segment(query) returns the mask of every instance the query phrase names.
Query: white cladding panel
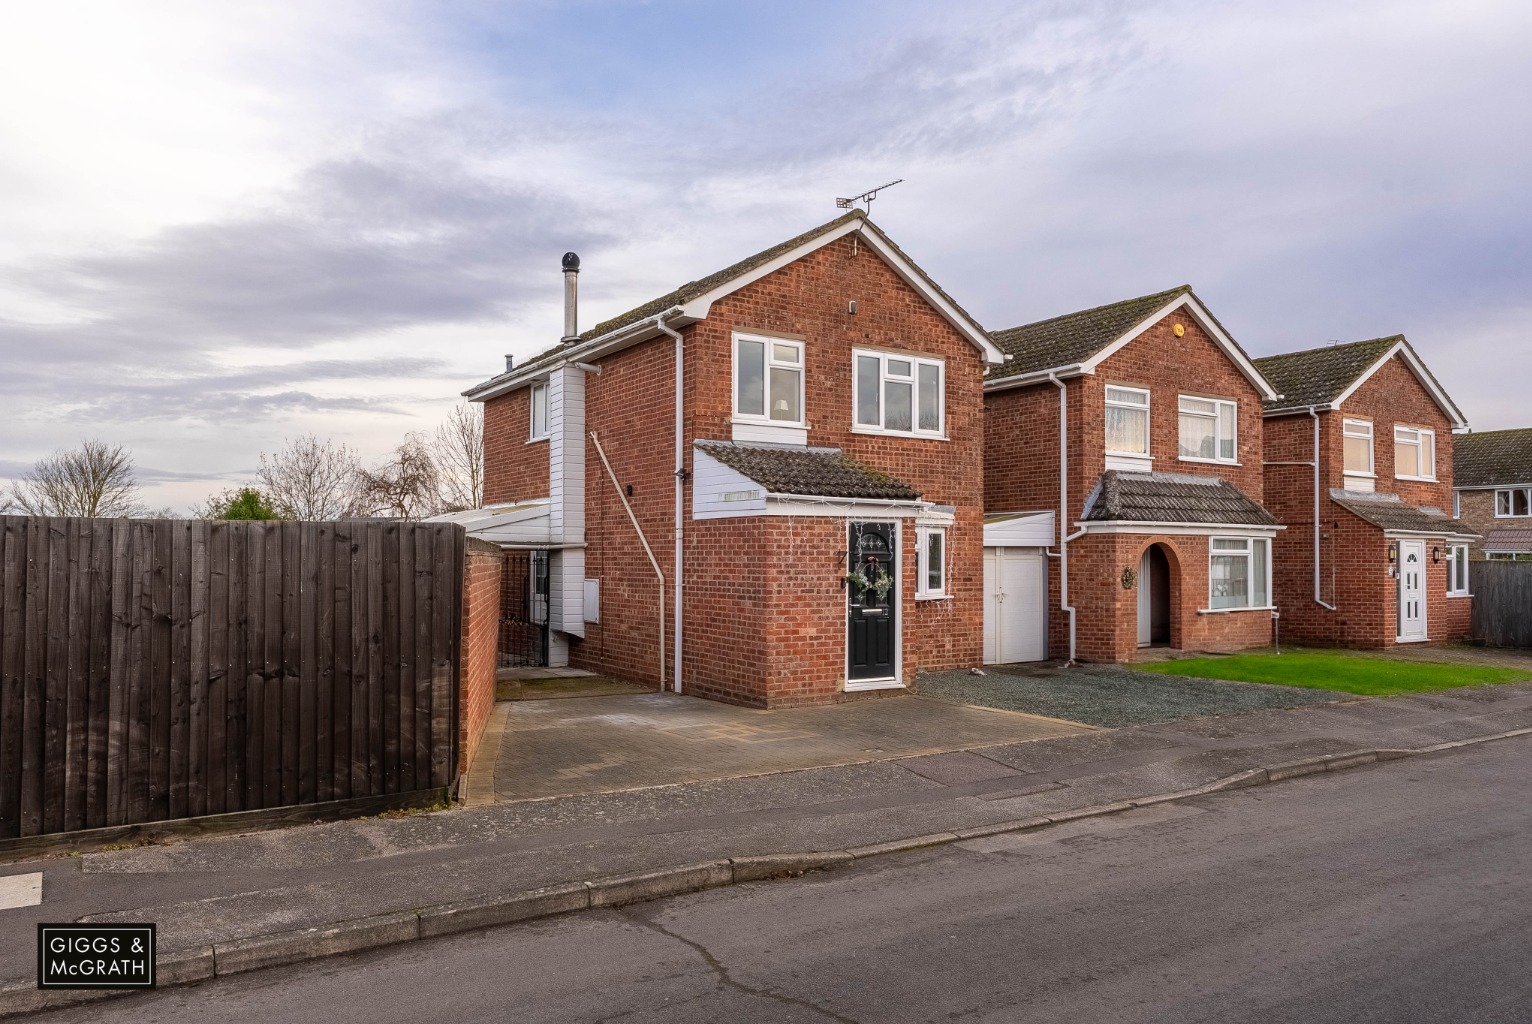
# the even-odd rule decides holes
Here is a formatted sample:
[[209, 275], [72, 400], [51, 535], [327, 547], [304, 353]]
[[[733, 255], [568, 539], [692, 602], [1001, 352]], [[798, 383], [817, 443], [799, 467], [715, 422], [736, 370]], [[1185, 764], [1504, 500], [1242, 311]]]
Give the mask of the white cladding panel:
[[549, 380], [550, 445], [549, 450], [550, 491], [550, 528], [554, 543], [583, 543], [585, 519], [585, 373], [575, 367], [566, 365], [552, 370]]
[[984, 660], [987, 665], [1045, 660], [1047, 656], [1047, 560], [1041, 548], [986, 547], [984, 553]]

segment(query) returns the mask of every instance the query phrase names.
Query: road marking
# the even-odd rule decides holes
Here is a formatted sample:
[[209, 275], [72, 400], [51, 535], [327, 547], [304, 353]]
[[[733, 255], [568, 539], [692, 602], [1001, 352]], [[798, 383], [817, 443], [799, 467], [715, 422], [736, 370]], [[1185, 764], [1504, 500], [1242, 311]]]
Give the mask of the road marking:
[[39, 905], [42, 900], [42, 886], [43, 876], [41, 872], [0, 877], [0, 910], [11, 909]]
[[983, 854], [1013, 852], [1082, 835], [1123, 829], [1169, 821], [1203, 813], [1203, 809], [1183, 804], [1164, 803], [1103, 816], [1076, 820], [1025, 832], [1007, 833], [965, 841], [955, 845], [964, 849]]

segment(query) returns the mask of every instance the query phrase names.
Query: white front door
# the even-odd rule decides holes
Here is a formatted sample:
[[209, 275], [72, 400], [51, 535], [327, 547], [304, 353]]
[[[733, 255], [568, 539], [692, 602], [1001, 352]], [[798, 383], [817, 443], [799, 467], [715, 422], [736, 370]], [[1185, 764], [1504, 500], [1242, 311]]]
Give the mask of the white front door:
[[1425, 542], [1400, 540], [1399, 545], [1398, 593], [1398, 618], [1397, 639], [1401, 641], [1425, 640], [1427, 636], [1425, 593]]
[[986, 665], [1045, 660], [1047, 656], [1046, 629], [1047, 590], [1046, 560], [1040, 548], [986, 547], [984, 564], [985, 622], [983, 657]]

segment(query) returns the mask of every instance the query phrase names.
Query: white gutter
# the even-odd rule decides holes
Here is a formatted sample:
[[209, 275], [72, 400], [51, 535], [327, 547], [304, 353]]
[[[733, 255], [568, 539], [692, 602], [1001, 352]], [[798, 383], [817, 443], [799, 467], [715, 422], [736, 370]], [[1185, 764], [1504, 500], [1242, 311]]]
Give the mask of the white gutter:
[[638, 536], [642, 546], [659, 581], [659, 690], [664, 691], [666, 674], [665, 641], [665, 579], [658, 562], [639, 522], [636, 517], [601, 445], [596, 433], [592, 430], [590, 437], [624, 508]]
[[1069, 656], [1065, 667], [1075, 664], [1076, 652], [1076, 610], [1069, 602], [1068, 543], [1086, 533], [1083, 528], [1072, 535], [1065, 535], [1068, 517], [1067, 386], [1051, 371], [1046, 378], [1059, 389], [1059, 437], [1060, 471], [1059, 551], [1057, 555], [1060, 561], [1060, 609], [1068, 614], [1069, 622]]
[[1313, 538], [1314, 555], [1313, 564], [1313, 598], [1316, 604], [1332, 612], [1337, 611], [1337, 607], [1322, 600], [1321, 543], [1321, 514], [1320, 427], [1320, 422], [1315, 406], [1310, 405], [1308, 411], [1313, 423], [1313, 511], [1314, 515]]
[[684, 336], [665, 324], [664, 317], [680, 311], [674, 308], [654, 317], [654, 324], [657, 329], [674, 339], [675, 384], [674, 441], [675, 448], [674, 535], [674, 661], [673, 680], [675, 693], [682, 693], [683, 619], [683, 513], [685, 462], [683, 405], [684, 395]]

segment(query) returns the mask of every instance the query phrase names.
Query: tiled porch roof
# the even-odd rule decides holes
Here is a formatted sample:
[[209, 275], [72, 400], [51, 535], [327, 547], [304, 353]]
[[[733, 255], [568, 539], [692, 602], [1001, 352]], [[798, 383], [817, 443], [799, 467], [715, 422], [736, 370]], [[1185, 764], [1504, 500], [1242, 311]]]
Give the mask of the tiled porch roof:
[[1473, 538], [1478, 536], [1470, 527], [1438, 510], [1419, 507], [1407, 504], [1396, 494], [1358, 492], [1333, 489], [1329, 493], [1334, 502], [1364, 520], [1386, 531], [1429, 534], [1445, 537]]
[[1137, 473], [1109, 470], [1102, 474], [1087, 502], [1082, 522], [1170, 523], [1260, 526], [1278, 526], [1278, 520], [1258, 503], [1223, 478], [1167, 473]]
[[696, 447], [714, 459], [760, 484], [768, 493], [840, 498], [905, 501], [914, 501], [920, 498], [919, 492], [888, 474], [846, 456], [838, 448], [753, 445], [727, 441], [696, 441]]
[[1486, 551], [1499, 552], [1532, 553], [1532, 528], [1502, 528], [1489, 530], [1480, 546]]

